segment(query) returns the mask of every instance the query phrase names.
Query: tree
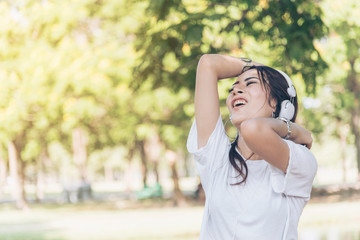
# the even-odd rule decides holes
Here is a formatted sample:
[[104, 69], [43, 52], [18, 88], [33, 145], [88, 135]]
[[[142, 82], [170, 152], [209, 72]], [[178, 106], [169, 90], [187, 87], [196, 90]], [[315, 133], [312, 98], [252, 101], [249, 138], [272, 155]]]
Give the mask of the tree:
[[308, 0], [296, 1], [223, 1], [172, 1], [166, 0], [162, 1], [150, 0], [142, 1], [146, 6], [146, 13], [141, 24], [137, 30], [134, 44], [138, 55], [134, 70], [134, 80], [130, 85], [137, 94], [167, 88], [169, 93], [175, 97], [181, 92], [185, 93], [186, 97], [173, 102], [177, 106], [168, 108], [156, 118], [152, 117], [153, 113], [148, 113], [144, 119], [142, 125], [148, 125], [154, 123], [159, 126], [161, 138], [167, 148], [175, 152], [179, 149], [184, 151], [187, 133], [184, 129], [189, 129], [190, 125], [189, 119], [193, 116], [192, 104], [195, 81], [196, 64], [201, 55], [207, 53], [225, 53], [240, 57], [251, 56], [263, 63], [278, 67], [290, 74], [305, 82], [307, 91], [314, 93], [316, 84], [315, 76], [323, 72], [326, 66], [313, 44], [314, 40], [323, 36], [326, 32], [321, 17], [321, 10], [316, 2]]
[[322, 1], [322, 7], [324, 10], [326, 23], [330, 30], [329, 38], [323, 39], [319, 45], [323, 45], [323, 55], [330, 67], [329, 72], [323, 82], [323, 86], [331, 86], [336, 100], [332, 113], [338, 121], [341, 121], [343, 125], [348, 124], [352, 130], [349, 133], [353, 136], [356, 149], [356, 160], [358, 171], [358, 177], [360, 181], [360, 59], [358, 54], [360, 47], [360, 30], [359, 32], [360, 23], [356, 11], [360, 6], [358, 1], [348, 0], [340, 4], [332, 1]]
[[255, 41], [257, 45], [262, 47], [261, 52], [268, 52], [266, 61], [276, 66], [281, 66], [291, 75], [300, 74], [307, 85], [307, 89], [313, 91], [316, 83], [315, 76], [323, 71], [326, 65], [319, 55], [313, 44], [314, 40], [323, 36], [326, 32], [321, 17], [321, 11], [318, 5], [312, 1], [305, 0], [301, 1], [219, 1], [148, 1], [147, 11], [150, 18], [140, 28], [137, 35], [136, 47], [140, 55], [139, 65], [135, 70], [136, 76], [142, 76], [135, 79], [138, 86], [145, 78], [152, 82], [153, 89], [162, 86], [168, 86], [172, 89], [180, 89], [185, 86], [193, 90], [194, 84], [194, 75], [198, 58], [205, 53], [225, 52], [244, 56], [251, 50], [251, 44]]
[[[2, 16], [0, 35], [4, 51], [0, 52], [1, 64], [0, 78], [7, 80], [0, 83], [2, 88], [0, 105], [2, 116], [1, 134], [9, 141], [11, 152], [20, 174], [19, 187], [23, 188], [26, 164], [37, 164], [42, 153], [46, 152], [49, 144], [53, 142], [60, 142], [69, 151], [73, 150], [74, 160], [79, 170], [79, 178], [87, 182], [86, 167], [88, 154], [97, 149], [127, 141], [126, 137], [130, 135], [128, 124], [122, 126], [129, 114], [120, 115], [128, 109], [123, 106], [122, 99], [126, 94], [130, 100], [131, 93], [127, 87], [129, 79], [128, 72], [131, 56], [130, 39], [124, 35], [123, 28], [129, 27], [129, 24], [122, 26], [123, 11], [113, 11], [124, 4], [124, 1], [112, 1], [104, 3], [97, 1], [60, 1], [54, 2], [33, 0], [20, 5], [16, 1], [0, 3], [0, 10]], [[25, 192], [20, 189], [22, 201], [26, 201]], [[123, 134], [122, 127], [128, 130]]]

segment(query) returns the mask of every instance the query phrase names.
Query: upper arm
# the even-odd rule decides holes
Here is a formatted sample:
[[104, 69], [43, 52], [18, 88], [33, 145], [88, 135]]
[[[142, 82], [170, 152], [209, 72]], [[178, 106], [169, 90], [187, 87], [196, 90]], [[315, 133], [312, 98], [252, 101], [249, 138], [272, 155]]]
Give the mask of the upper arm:
[[274, 191], [278, 193], [282, 193], [286, 195], [305, 198], [305, 200], [309, 200], [312, 188], [312, 186], [317, 170], [317, 162], [315, 156], [305, 146], [295, 143], [290, 140], [284, 141], [287, 143], [290, 149], [290, 156], [289, 165], [286, 174], [280, 173], [280, 170], [272, 166], [270, 167], [272, 174], [272, 182]]
[[218, 87], [217, 82], [219, 79], [223, 79], [238, 76], [244, 66], [244, 62], [240, 59], [230, 56], [215, 54], [206, 54], [201, 57], [198, 64], [196, 76], [195, 97], [195, 112], [196, 122], [198, 129], [198, 146], [199, 148], [205, 145], [215, 127], [220, 114], [219, 105]]
[[271, 121], [275, 119], [269, 119], [269, 121], [266, 119], [251, 119], [246, 121], [241, 124], [241, 134], [248, 147], [255, 153], [271, 164], [285, 173], [287, 169], [289, 162], [290, 154], [290, 150], [287, 144], [279, 135], [272, 126]]
[[215, 127], [220, 113], [219, 106], [218, 88], [217, 85], [218, 77], [212, 65], [211, 59], [211, 55], [205, 55], [200, 58], [198, 65], [196, 75], [195, 98], [195, 115], [198, 133], [198, 149], [205, 145], [212, 132]]

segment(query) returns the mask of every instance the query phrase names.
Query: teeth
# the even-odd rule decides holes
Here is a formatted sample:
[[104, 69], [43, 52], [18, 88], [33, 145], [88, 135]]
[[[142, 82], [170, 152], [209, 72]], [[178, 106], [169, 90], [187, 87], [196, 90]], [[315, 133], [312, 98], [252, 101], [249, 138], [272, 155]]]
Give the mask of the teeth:
[[234, 106], [236, 106], [245, 105], [245, 101], [243, 100], [237, 100], [234, 102]]

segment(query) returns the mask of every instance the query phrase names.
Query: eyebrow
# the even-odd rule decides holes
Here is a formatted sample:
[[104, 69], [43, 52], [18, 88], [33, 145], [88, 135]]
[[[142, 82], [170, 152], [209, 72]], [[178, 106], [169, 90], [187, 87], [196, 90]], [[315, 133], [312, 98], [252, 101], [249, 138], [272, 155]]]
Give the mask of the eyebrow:
[[[256, 77], [249, 77], [244, 80], [245, 82], [251, 80], [251, 79], [255, 79], [260, 80]], [[233, 84], [231, 85], [233, 86], [239, 83], [239, 81], [237, 81]]]

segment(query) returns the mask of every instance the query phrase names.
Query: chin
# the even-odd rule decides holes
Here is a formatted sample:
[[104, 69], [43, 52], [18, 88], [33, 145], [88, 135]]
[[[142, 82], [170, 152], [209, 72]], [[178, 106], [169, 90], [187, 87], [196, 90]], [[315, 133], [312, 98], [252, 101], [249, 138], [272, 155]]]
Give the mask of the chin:
[[245, 120], [241, 119], [232, 119], [232, 121], [231, 121], [234, 126], [236, 127], [241, 125], [241, 123]]

